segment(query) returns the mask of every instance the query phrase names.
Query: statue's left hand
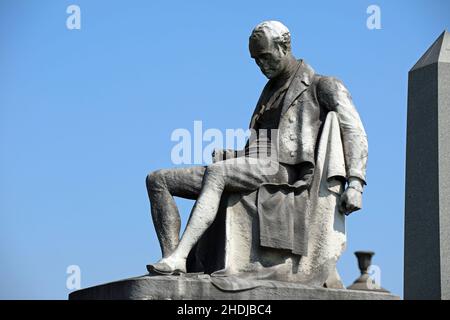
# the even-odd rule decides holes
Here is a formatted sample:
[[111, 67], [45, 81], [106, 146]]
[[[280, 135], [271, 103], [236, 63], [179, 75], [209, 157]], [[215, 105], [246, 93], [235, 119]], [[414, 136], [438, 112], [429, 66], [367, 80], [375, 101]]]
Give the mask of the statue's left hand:
[[347, 214], [345, 215], [349, 215], [353, 212], [361, 209], [362, 207], [362, 193], [359, 191], [353, 188], [347, 188], [343, 194], [341, 196], [339, 203], [339, 208], [340, 212]]

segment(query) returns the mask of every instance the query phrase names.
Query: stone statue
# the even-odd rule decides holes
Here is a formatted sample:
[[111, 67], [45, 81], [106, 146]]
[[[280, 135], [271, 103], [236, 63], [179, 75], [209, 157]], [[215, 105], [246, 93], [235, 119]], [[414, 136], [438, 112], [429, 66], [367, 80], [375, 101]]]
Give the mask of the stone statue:
[[[228, 194], [238, 195], [240, 200], [250, 199], [257, 217], [258, 236], [253, 237], [249, 246], [255, 246], [270, 253], [251, 254], [253, 270], [289, 264], [289, 275], [277, 278], [321, 285], [335, 276], [335, 262], [345, 247], [344, 216], [361, 209], [368, 151], [367, 137], [348, 90], [339, 79], [318, 75], [304, 60], [298, 60], [292, 55], [290, 31], [282, 23], [275, 21], [265, 21], [256, 26], [249, 39], [250, 54], [262, 72], [269, 80], [260, 97], [250, 123], [252, 133], [243, 151], [216, 150], [213, 155], [214, 162], [210, 165], [158, 170], [149, 174], [146, 180], [153, 221], [162, 251], [162, 260], [147, 266], [148, 272], [166, 275], [187, 273], [186, 262], [189, 255], [215, 221], [223, 199]], [[180, 217], [173, 196], [196, 200], [186, 228], [180, 240]], [[238, 273], [250, 268], [238, 268]], [[251, 194], [259, 194], [253, 198], [247, 198]], [[278, 254], [282, 259], [274, 258]]]

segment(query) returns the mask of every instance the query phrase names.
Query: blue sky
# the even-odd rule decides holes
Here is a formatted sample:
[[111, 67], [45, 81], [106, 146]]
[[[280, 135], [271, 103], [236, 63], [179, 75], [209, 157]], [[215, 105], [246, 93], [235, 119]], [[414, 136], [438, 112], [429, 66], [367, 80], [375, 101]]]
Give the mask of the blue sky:
[[[81, 269], [81, 286], [85, 287], [146, 273], [145, 265], [158, 259], [160, 252], [151, 221], [144, 181], [147, 173], [158, 168], [173, 167], [170, 156], [174, 143], [170, 139], [171, 132], [179, 127], [193, 130], [194, 120], [202, 120], [204, 128], [246, 128], [259, 94], [266, 81], [249, 56], [247, 40], [252, 28], [261, 21], [271, 19], [280, 20], [290, 28], [294, 55], [309, 62], [318, 73], [337, 76], [343, 80], [351, 92], [369, 137], [368, 185], [364, 195], [364, 209], [347, 218], [348, 247], [339, 264], [339, 270], [346, 285], [350, 285], [359, 274], [353, 252], [357, 250], [372, 250], [376, 252], [373, 262], [381, 268], [382, 286], [402, 296], [403, 276], [403, 226], [407, 72], [440, 34], [450, 26], [450, 4], [447, 0], [387, 1], [167, 1], [34, 1], [0, 0], [0, 298], [37, 299], [66, 299], [69, 291], [66, 287], [66, 267], [77, 264]], [[68, 30], [66, 9], [71, 3], [81, 7], [81, 30]], [[381, 9], [381, 30], [368, 30], [366, 7], [376, 3]], [[184, 222], [192, 206], [192, 201], [178, 200]]]

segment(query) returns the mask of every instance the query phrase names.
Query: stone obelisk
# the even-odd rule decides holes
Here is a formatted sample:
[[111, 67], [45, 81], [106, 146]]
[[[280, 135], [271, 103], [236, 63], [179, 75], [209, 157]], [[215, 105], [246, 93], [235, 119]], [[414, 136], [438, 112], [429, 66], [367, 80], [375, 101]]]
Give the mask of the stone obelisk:
[[407, 138], [405, 225], [404, 280], [404, 299], [450, 299], [450, 33], [445, 30], [428, 50], [409, 72]]

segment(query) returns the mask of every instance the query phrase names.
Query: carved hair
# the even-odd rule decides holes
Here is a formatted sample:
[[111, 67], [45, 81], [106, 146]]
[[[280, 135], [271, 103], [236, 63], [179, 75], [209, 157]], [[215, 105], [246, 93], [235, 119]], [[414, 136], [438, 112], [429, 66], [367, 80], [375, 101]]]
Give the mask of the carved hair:
[[257, 25], [252, 32], [251, 37], [250, 35], [250, 40], [254, 39], [255, 40], [259, 38], [260, 36], [265, 35], [275, 43], [286, 49], [287, 51], [291, 51], [291, 38], [290, 33], [287, 27], [280, 22], [271, 20], [273, 21], [265, 21]]

